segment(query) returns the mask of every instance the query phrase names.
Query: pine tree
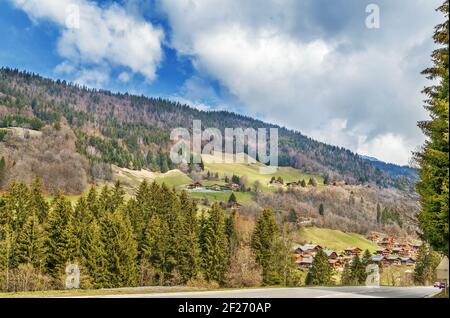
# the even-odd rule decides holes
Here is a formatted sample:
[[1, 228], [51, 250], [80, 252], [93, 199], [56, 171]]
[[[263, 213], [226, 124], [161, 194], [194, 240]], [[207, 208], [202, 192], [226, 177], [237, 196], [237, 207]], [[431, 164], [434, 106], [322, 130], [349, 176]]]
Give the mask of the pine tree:
[[265, 285], [277, 284], [282, 280], [276, 270], [275, 257], [275, 243], [279, 234], [279, 230], [272, 209], [264, 209], [261, 213], [258, 219], [253, 233], [251, 245], [256, 257], [257, 262], [263, 271], [263, 281]]
[[377, 215], [376, 213], [376, 218], [378, 225], [381, 221], [381, 207], [379, 203], [377, 203], [377, 207], [376, 209]]
[[341, 285], [353, 285], [353, 281], [351, 272], [351, 268], [349, 264], [345, 262], [341, 278]]
[[419, 126], [428, 139], [422, 148], [415, 156], [420, 167], [419, 171], [420, 181], [415, 185], [421, 198], [421, 210], [418, 216], [420, 228], [423, 232], [423, 236], [436, 251], [440, 251], [448, 255], [449, 244], [448, 207], [449, 194], [448, 190], [449, 170], [449, 53], [448, 49], [449, 37], [449, 2], [445, 1], [438, 9], [445, 15], [445, 22], [435, 27], [434, 42], [441, 46], [432, 52], [433, 66], [423, 71], [427, 78], [437, 83], [424, 89], [423, 93], [428, 97], [425, 108], [430, 112], [431, 120], [419, 122]]
[[312, 266], [308, 272], [306, 279], [306, 285], [325, 286], [333, 284], [333, 277], [332, 279], [333, 272], [328, 262], [328, 258], [326, 254], [320, 249], [315, 256], [313, 260]]
[[39, 178], [35, 178], [30, 187], [30, 206], [37, 214], [39, 222], [42, 223], [46, 222], [49, 210], [49, 206], [43, 194], [43, 188]]
[[0, 159], [0, 189], [1, 187], [4, 179], [6, 168], [6, 162], [3, 156]]
[[10, 225], [6, 224], [0, 226], [0, 272], [1, 270], [0, 277], [4, 276], [6, 286], [9, 286], [9, 273], [10, 269], [11, 269], [17, 265], [15, 258], [16, 232], [15, 234]]
[[352, 261], [351, 270], [351, 274], [352, 282], [355, 284], [362, 284], [365, 282], [367, 275], [365, 270], [365, 266], [361, 261], [360, 257], [356, 254], [353, 258]]
[[89, 190], [89, 191], [86, 198], [87, 209], [96, 219], [100, 218], [100, 208], [98, 194], [96, 189], [93, 185]]
[[288, 220], [290, 223], [297, 224], [298, 220], [298, 216], [296, 211], [294, 209], [290, 209], [288, 217]]
[[112, 275], [108, 272], [107, 263], [107, 257], [104, 242], [102, 239], [101, 227], [95, 219], [86, 226], [84, 233], [84, 239], [81, 245], [81, 255], [83, 268], [85, 268], [90, 279], [92, 287], [97, 288], [108, 287], [110, 286], [109, 277]]
[[315, 178], [311, 177], [310, 178], [308, 182], [308, 186], [309, 185], [314, 187], [317, 186], [317, 180], [316, 182]]
[[60, 193], [57, 194], [52, 203], [52, 208], [49, 213], [47, 224], [47, 231], [48, 235], [45, 244], [48, 253], [46, 263], [47, 270], [54, 276], [60, 275], [65, 267], [66, 263], [70, 260], [73, 254], [73, 250], [70, 250], [73, 246], [71, 231], [69, 223], [73, 213], [71, 203]]
[[440, 259], [439, 255], [434, 251], [432, 250], [428, 244], [424, 242], [420, 247], [418, 253], [415, 269], [414, 275], [414, 279], [417, 284], [426, 285], [432, 283], [435, 277], [436, 271], [436, 267], [439, 265]]
[[174, 266], [175, 260], [170, 257], [169, 249], [171, 248], [169, 240], [170, 233], [168, 228], [168, 224], [161, 219], [159, 215], [156, 214], [151, 216], [145, 231], [142, 247], [142, 259], [149, 262], [155, 268], [157, 277], [161, 286], [163, 285], [170, 273], [170, 269]]
[[18, 236], [16, 248], [17, 252], [16, 253], [18, 262], [32, 264], [36, 268], [43, 269], [45, 265], [46, 252], [45, 251], [45, 235], [44, 230], [39, 223], [39, 219], [34, 212], [27, 220], [23, 228]]
[[230, 257], [236, 252], [238, 247], [239, 247], [239, 240], [236, 227], [237, 220], [237, 216], [236, 211], [233, 210], [230, 215], [226, 218], [225, 225], [225, 230], [226, 232], [229, 249], [229, 253]]
[[364, 265], [368, 265], [371, 261], [371, 256], [372, 256], [369, 250], [367, 249], [366, 249], [363, 255], [362, 262]]
[[0, 221], [4, 224], [8, 224], [14, 232], [18, 233], [19, 232], [30, 215], [31, 211], [34, 209], [30, 206], [29, 193], [29, 188], [22, 182], [17, 183], [13, 183], [8, 187], [7, 191], [4, 195], [4, 200], [5, 204], [0, 208]]
[[181, 233], [177, 250], [178, 254], [177, 261], [177, 268], [182, 278], [184, 283], [197, 275], [201, 261], [200, 258], [199, 231], [197, 221], [197, 211], [196, 202], [190, 200], [186, 191], [182, 191], [179, 197], [181, 209], [181, 216], [180, 223]]
[[232, 204], [237, 202], [236, 196], [235, 196], [234, 192], [232, 192], [228, 200], [228, 204]]
[[324, 206], [322, 202], [319, 207], [319, 214], [322, 216], [324, 216]]
[[225, 231], [225, 219], [224, 212], [217, 203], [214, 203], [209, 212], [209, 218], [207, 218], [204, 228], [204, 245], [202, 248], [202, 260], [205, 277], [210, 281], [214, 281], [220, 284], [224, 284], [225, 274], [227, 270], [228, 258], [228, 248], [227, 237]]
[[301, 181], [301, 187], [306, 187], [306, 182], [303, 178]]
[[137, 244], [135, 240], [131, 224], [127, 216], [119, 210], [113, 213], [109, 213], [101, 220], [102, 224], [102, 239], [105, 247], [108, 273], [108, 280], [110, 287], [133, 286], [137, 285]]

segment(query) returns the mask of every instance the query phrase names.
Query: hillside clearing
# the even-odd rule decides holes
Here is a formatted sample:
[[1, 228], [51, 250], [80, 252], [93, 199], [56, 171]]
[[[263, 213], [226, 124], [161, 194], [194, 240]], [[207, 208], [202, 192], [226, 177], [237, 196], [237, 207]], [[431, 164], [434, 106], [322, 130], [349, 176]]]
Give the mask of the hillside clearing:
[[299, 242], [310, 243], [318, 244], [325, 248], [329, 248], [340, 252], [349, 247], [358, 247], [364, 250], [368, 249], [371, 253], [375, 252], [377, 248], [376, 244], [368, 240], [361, 235], [356, 233], [344, 232], [337, 230], [313, 227], [305, 227], [300, 229], [297, 238]]
[[234, 175], [247, 177], [248, 186], [251, 186], [257, 179], [261, 184], [263, 188], [268, 188], [267, 184], [268, 184], [272, 177], [281, 177], [285, 183], [290, 182], [298, 181], [303, 179], [307, 182], [311, 177], [315, 178], [319, 185], [323, 184], [323, 178], [319, 176], [310, 174], [304, 173], [297, 169], [290, 167], [278, 167], [276, 172], [269, 174], [264, 174], [260, 172], [260, 169], [266, 166], [256, 161], [245, 155], [246, 162], [242, 163], [232, 163], [216, 162], [214, 161], [215, 157], [208, 155], [201, 155], [204, 163], [205, 171], [209, 171], [213, 173], [218, 173], [222, 179], [225, 175], [230, 176]]

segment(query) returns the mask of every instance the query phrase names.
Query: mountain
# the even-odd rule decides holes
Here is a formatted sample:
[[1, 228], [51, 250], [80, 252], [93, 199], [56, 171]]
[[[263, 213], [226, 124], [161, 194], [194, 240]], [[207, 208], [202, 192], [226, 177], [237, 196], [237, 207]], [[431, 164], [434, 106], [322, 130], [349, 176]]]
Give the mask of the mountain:
[[373, 157], [369, 156], [360, 155], [360, 157], [367, 161], [371, 162], [373, 165], [395, 177], [405, 177], [410, 179], [411, 180], [418, 180], [418, 174], [417, 169], [413, 168], [409, 166], [405, 165], [402, 166], [390, 163], [385, 162]]
[[[171, 145], [170, 134], [171, 129], [177, 127], [192, 128], [193, 119], [201, 120], [203, 127], [215, 127], [222, 131], [228, 127], [279, 128], [279, 166], [291, 166], [305, 172], [326, 176], [329, 181], [344, 181], [349, 184], [375, 184], [382, 187], [400, 187], [410, 189], [414, 179], [406, 174], [399, 174], [387, 164], [383, 165], [363, 158], [347, 149], [318, 142], [298, 132], [227, 111], [202, 111], [169, 100], [91, 89], [64, 81], [47, 79], [35, 74], [3, 67], [0, 71], [0, 128], [19, 127], [42, 131], [47, 140], [54, 138], [59, 141], [58, 146], [51, 149], [34, 138], [34, 151], [27, 151], [27, 140], [9, 139], [8, 144], [0, 145], [1, 154], [6, 160], [6, 165], [10, 170], [17, 166], [24, 167], [21, 172], [28, 171], [41, 177], [41, 165], [50, 165], [56, 163], [62, 174], [67, 169], [84, 169], [84, 174], [75, 179], [84, 184], [86, 179], [108, 177], [108, 165], [114, 164], [120, 167], [135, 169], [147, 168], [164, 172], [175, 167], [168, 154]], [[65, 188], [76, 192], [82, 185]], [[17, 151], [18, 144], [23, 144], [21, 153]], [[64, 168], [66, 161], [71, 162], [72, 166]], [[22, 164], [26, 157], [30, 164]], [[84, 160], [76, 159], [80, 154]], [[398, 176], [402, 176], [400, 185]], [[76, 168], [75, 162], [80, 163]]]

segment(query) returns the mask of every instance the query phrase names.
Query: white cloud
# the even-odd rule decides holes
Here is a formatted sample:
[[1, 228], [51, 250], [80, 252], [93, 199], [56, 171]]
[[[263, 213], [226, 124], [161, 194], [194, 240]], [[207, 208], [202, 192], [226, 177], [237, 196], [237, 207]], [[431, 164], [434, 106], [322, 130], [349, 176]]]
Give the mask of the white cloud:
[[100, 68], [96, 68], [86, 69], [80, 70], [75, 73], [76, 77], [74, 81], [77, 84], [93, 88], [100, 88], [104, 86], [109, 80], [109, 72], [107, 68], [103, 68], [99, 67]]
[[377, 158], [383, 158], [384, 161], [397, 163], [402, 164], [409, 164], [411, 157], [411, 149], [415, 146], [405, 142], [402, 136], [389, 133], [387, 134], [377, 136], [366, 143], [361, 144], [357, 149], [358, 153], [365, 155], [370, 156]]
[[[106, 63], [128, 67], [133, 72], [142, 74], [149, 80], [154, 80], [156, 76], [156, 70], [163, 57], [163, 51], [161, 45], [164, 35], [163, 30], [154, 26], [149, 22], [128, 14], [125, 9], [116, 4], [99, 7], [93, 2], [82, 0], [11, 0], [15, 6], [25, 11], [33, 21], [48, 20], [58, 25], [61, 29], [61, 34], [57, 46], [58, 53], [73, 65], [96, 65]], [[79, 28], [72, 28], [67, 22], [73, 21], [74, 6], [79, 9]]]
[[121, 72], [118, 77], [119, 81], [120, 81], [124, 83], [126, 83], [130, 81], [131, 77], [127, 72]]
[[[381, 29], [374, 31], [365, 28], [365, 7], [355, 0], [350, 4], [344, 1], [342, 6], [324, 1], [302, 1], [280, 0], [266, 1], [263, 6], [257, 1], [241, 1], [161, 0], [162, 7], [168, 15], [172, 31], [171, 44], [182, 54], [191, 57], [198, 72], [215, 78], [243, 105], [249, 114], [257, 114], [327, 142], [347, 147], [355, 151], [364, 151], [369, 154], [377, 154], [384, 160], [406, 165], [412, 148], [423, 142], [423, 137], [416, 125], [417, 121], [425, 118], [426, 114], [421, 106], [423, 97], [419, 92], [427, 82], [419, 72], [428, 65], [429, 55], [433, 47], [431, 37], [434, 25], [439, 22], [439, 16], [433, 11], [440, 1], [394, 1], [381, 1]], [[389, 142], [397, 149], [394, 153]]]

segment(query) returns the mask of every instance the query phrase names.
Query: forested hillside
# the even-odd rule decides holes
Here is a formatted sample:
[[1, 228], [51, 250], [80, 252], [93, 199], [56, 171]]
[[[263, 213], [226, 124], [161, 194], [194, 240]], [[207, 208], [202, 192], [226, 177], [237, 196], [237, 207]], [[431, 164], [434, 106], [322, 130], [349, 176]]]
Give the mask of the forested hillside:
[[[89, 89], [65, 82], [45, 79], [37, 75], [12, 69], [2, 68], [0, 72], [0, 127], [21, 127], [42, 130], [44, 126], [52, 127], [58, 132], [62, 121], [74, 132], [76, 151], [88, 159], [91, 168], [87, 170], [96, 177], [101, 177], [103, 173], [102, 163], [116, 164], [121, 167], [136, 169], [146, 168], [164, 172], [174, 167], [168, 155], [170, 144], [170, 129], [174, 127], [184, 127], [191, 128], [193, 119], [201, 119], [203, 127], [214, 127], [222, 130], [226, 127], [278, 127], [251, 118], [224, 111], [217, 112], [213, 111], [207, 112], [166, 100], [126, 94], [116, 94], [106, 91]], [[377, 167], [369, 161], [348, 150], [312, 140], [298, 132], [279, 127], [279, 165], [290, 166], [306, 171], [322, 175], [332, 180], [344, 180], [348, 183], [373, 183], [384, 187], [395, 186], [409, 189], [413, 178], [394, 175]], [[5, 161], [15, 160], [10, 156]]]

